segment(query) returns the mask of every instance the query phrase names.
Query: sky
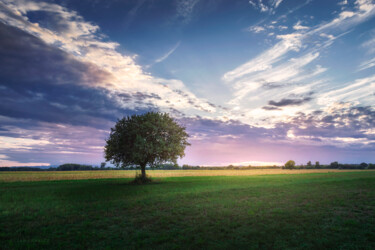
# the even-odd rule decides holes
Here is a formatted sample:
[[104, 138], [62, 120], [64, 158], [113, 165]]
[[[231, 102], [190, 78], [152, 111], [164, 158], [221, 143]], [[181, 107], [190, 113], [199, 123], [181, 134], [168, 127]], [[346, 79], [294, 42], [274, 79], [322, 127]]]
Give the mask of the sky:
[[168, 112], [188, 131], [191, 146], [186, 149], [186, 155], [178, 163], [196, 165], [280, 165], [291, 159], [298, 164], [318, 161], [322, 164], [338, 161], [344, 163], [375, 162], [375, 0], [181, 0], [85, 0], [45, 1], [23, 0], [0, 0], [0, 166], [40, 166], [57, 165], [70, 162], [98, 165], [103, 161], [105, 140], [117, 120], [125, 116], [150, 111]]

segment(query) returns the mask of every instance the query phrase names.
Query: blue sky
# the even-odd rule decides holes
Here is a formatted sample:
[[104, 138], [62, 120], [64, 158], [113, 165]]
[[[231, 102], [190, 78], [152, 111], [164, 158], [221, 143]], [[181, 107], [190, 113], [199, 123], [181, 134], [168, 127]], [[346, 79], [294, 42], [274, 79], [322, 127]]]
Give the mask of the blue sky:
[[59, 164], [69, 162], [99, 164], [103, 159], [103, 147], [109, 131], [119, 117], [151, 110], [168, 112], [189, 131], [191, 145], [180, 163], [204, 165], [248, 165], [281, 164], [292, 158], [302, 164], [310, 160], [325, 163], [336, 161], [350, 163], [375, 162], [375, 0], [328, 1], [318, 0], [278, 0], [222, 1], [184, 0], [158, 1], [151, 0], [125, 1], [42, 1], [0, 0], [0, 166]]

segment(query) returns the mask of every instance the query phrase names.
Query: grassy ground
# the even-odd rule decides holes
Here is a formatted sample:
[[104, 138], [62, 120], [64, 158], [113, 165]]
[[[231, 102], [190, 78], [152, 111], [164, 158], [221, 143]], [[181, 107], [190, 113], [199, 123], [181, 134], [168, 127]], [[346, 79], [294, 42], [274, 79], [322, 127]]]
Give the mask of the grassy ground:
[[[71, 180], [94, 179], [125, 178], [133, 178], [138, 170], [133, 170], [125, 171], [121, 170], [101, 171], [51, 171], [19, 172], [21, 171], [0, 172], [0, 182], [34, 181], [59, 180]], [[147, 175], [154, 177], [173, 177], [196, 176], [250, 176], [257, 175], [280, 174], [290, 174], [313, 173], [322, 173], [345, 172], [355, 172], [359, 170], [347, 170], [327, 169], [295, 170], [273, 169], [252, 169], [250, 170], [147, 170]], [[363, 171], [373, 171], [375, 174], [375, 170], [360, 170]]]
[[152, 184], [141, 186], [129, 184], [130, 179], [111, 179], [17, 182], [0, 182], [0, 248], [110, 248], [147, 249], [151, 248], [174, 249], [228, 248], [253, 249], [257, 248], [334, 249], [375, 249], [375, 172], [362, 172], [355, 172], [249, 176], [181, 177], [159, 178]]

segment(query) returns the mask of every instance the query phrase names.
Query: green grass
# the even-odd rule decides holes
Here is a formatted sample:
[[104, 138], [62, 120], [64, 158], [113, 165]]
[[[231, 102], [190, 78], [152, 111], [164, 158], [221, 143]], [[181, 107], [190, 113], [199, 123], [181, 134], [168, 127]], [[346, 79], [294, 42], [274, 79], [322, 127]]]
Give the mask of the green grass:
[[345, 173], [247, 176], [183, 177], [157, 178], [155, 183], [142, 186], [129, 184], [130, 179], [108, 179], [53, 181], [0, 183], [0, 240], [1, 248], [71, 248], [122, 248], [135, 249], [144, 248], [175, 249], [228, 248], [253, 249], [258, 248], [319, 249], [323, 248], [338, 249], [375, 249], [375, 172], [351, 172]]

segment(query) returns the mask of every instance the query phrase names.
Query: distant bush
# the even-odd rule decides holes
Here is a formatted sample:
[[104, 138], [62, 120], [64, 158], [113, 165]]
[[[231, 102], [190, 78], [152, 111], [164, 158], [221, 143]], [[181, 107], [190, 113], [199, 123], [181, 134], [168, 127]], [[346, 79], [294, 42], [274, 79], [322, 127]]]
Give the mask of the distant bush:
[[317, 161], [315, 163], [315, 168], [318, 169], [320, 168], [320, 163], [321, 162]]
[[337, 161], [333, 162], [331, 162], [330, 165], [331, 168], [339, 168], [339, 165]]
[[181, 169], [179, 165], [177, 164], [158, 164], [160, 165], [156, 165], [156, 166], [152, 168], [155, 168], [163, 170], [176, 170]]
[[69, 171], [86, 170], [92, 170], [96, 169], [89, 165], [83, 165], [79, 164], [67, 163], [68, 164], [63, 164], [56, 168], [58, 169], [55, 170], [60, 171]]
[[366, 169], [368, 166], [368, 164], [363, 162], [364, 163], [362, 163], [359, 165], [361, 169]]
[[284, 166], [285, 169], [294, 169], [295, 167], [295, 161], [291, 160], [290, 160], [286, 162]]

